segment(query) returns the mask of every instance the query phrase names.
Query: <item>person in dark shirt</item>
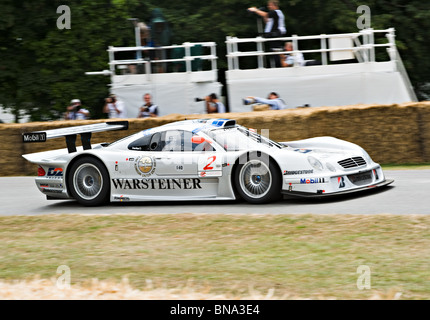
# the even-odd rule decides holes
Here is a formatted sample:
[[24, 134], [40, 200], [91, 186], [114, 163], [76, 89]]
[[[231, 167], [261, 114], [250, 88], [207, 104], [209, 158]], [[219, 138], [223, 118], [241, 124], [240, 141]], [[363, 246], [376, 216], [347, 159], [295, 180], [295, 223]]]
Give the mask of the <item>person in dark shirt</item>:
[[140, 118], [157, 117], [158, 115], [158, 106], [152, 103], [152, 98], [150, 94], [148, 93], [146, 93], [143, 97], [145, 103], [139, 110], [138, 116], [136, 117]]
[[[267, 6], [268, 11], [264, 11], [259, 9], [255, 7], [248, 8], [248, 11], [253, 12], [257, 14], [262, 17], [265, 23], [264, 36], [266, 38], [275, 38], [282, 37], [286, 36], [285, 17], [283, 13], [279, 7], [279, 1], [274, 0], [268, 1]], [[282, 51], [282, 41], [269, 41], [268, 43], [270, 51]], [[278, 55], [273, 55], [270, 60], [274, 62], [275, 67], [281, 67], [280, 59]]]

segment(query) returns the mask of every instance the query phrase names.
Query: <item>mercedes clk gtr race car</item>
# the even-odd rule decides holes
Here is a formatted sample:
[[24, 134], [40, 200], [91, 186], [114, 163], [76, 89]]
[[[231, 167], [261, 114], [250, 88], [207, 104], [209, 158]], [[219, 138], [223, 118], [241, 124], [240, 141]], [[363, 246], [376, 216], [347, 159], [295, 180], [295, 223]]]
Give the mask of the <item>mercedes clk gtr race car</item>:
[[[229, 119], [207, 119], [203, 120], [185, 120], [145, 130], [114, 142], [91, 145], [91, 133], [112, 130], [123, 130], [128, 128], [128, 121], [102, 123], [23, 134], [23, 142], [42, 142], [52, 138], [65, 137], [68, 148], [23, 155], [25, 159], [38, 165], [37, 188], [50, 199], [76, 199], [81, 205], [94, 206], [109, 202], [187, 200], [230, 200], [241, 198], [251, 203], [265, 203], [279, 199], [282, 195], [308, 197], [321, 197], [361, 191], [390, 184], [394, 180], [386, 180], [379, 164], [374, 162], [364, 149], [355, 144], [331, 137], [320, 137], [291, 142], [275, 142], [251, 129], [246, 128]], [[76, 147], [77, 134], [81, 136], [82, 146]]]

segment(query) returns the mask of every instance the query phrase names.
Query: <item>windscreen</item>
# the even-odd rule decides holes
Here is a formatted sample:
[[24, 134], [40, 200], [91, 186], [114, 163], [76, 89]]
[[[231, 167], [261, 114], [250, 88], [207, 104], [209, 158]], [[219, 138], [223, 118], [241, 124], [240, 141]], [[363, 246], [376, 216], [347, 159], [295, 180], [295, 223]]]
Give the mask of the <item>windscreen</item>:
[[206, 133], [227, 151], [236, 151], [247, 150], [261, 147], [261, 143], [262, 144], [267, 147], [282, 148], [279, 144], [255, 132], [250, 131], [242, 127], [236, 127], [232, 128], [223, 128], [212, 130]]

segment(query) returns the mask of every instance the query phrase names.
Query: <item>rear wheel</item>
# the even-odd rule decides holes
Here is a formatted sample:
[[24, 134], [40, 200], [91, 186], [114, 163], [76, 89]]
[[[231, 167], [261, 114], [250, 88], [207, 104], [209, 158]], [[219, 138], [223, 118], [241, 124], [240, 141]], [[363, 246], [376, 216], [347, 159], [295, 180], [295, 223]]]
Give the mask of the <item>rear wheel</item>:
[[89, 157], [85, 157], [76, 161], [70, 168], [69, 183], [69, 189], [73, 197], [81, 204], [87, 206], [95, 206], [103, 204], [108, 200], [110, 188], [109, 183], [109, 175], [105, 167], [102, 162], [94, 158]]
[[281, 189], [281, 178], [276, 166], [270, 158], [258, 157], [252, 154], [248, 156], [247, 161], [243, 164], [239, 164], [237, 169], [235, 170], [234, 179], [237, 191], [243, 199], [250, 203], [265, 203], [279, 199], [281, 195], [280, 191]]

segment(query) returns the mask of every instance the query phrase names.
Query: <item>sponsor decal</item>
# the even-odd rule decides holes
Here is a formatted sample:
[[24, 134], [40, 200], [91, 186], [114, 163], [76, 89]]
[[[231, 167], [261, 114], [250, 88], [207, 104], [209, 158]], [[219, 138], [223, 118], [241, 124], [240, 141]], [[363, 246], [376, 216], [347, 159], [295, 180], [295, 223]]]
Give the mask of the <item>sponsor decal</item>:
[[63, 176], [63, 169], [61, 168], [49, 168], [47, 173], [47, 177], [50, 178], [62, 178]]
[[144, 156], [140, 157], [138, 157], [135, 162], [135, 168], [137, 173], [143, 177], [147, 177], [151, 175], [152, 175], [155, 170], [156, 166], [156, 162], [154, 161], [152, 157]]
[[311, 170], [302, 170], [288, 171], [284, 171], [283, 175], [296, 175], [309, 174], [313, 174], [314, 170], [313, 169]]
[[182, 165], [176, 165], [175, 169], [176, 167], [176, 171], [183, 171], [184, 170], [184, 166]]
[[50, 183], [48, 184], [40, 184], [40, 187], [43, 188], [63, 188], [63, 184]]
[[338, 180], [339, 188], [343, 188], [347, 185], [345, 185], [345, 181], [344, 177], [338, 177]]
[[114, 201], [119, 201], [121, 202], [126, 201], [130, 201], [130, 198], [126, 197], [125, 198], [122, 194], [120, 197], [115, 196], [114, 199]]
[[221, 177], [222, 175], [222, 171], [200, 171], [199, 174], [200, 177]]
[[158, 179], [120, 179], [112, 179], [113, 185], [115, 189], [128, 190], [171, 190], [182, 189], [186, 190], [197, 189], [202, 189], [201, 180], [197, 178], [184, 178], [176, 179], [172, 178]]
[[38, 133], [25, 133], [22, 135], [23, 141], [24, 143], [35, 142], [46, 142], [47, 137], [45, 132], [40, 132]]
[[379, 177], [377, 172], [375, 168], [373, 171], [375, 178], [375, 180], [379, 180]]
[[44, 188], [43, 187], [42, 192], [47, 193], [62, 193], [62, 191], [63, 190], [59, 189]]
[[309, 149], [296, 149], [293, 151], [305, 154], [313, 151]]
[[300, 184], [313, 184], [326, 183], [325, 178], [310, 178], [306, 179], [300, 179]]

